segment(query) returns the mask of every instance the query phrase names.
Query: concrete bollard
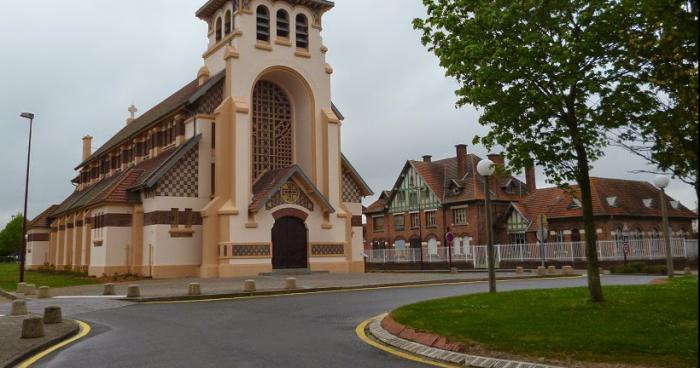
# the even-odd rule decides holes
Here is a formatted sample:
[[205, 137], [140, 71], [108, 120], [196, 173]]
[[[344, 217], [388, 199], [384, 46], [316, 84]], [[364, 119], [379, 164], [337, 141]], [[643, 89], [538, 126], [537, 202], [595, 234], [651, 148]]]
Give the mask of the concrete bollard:
[[547, 268], [546, 268], [543, 266], [539, 266], [537, 269], [537, 273], [539, 276], [543, 276], [547, 274]]
[[685, 267], [684, 270], [684, 274], [687, 275], [692, 275], [692, 271], [690, 267]]
[[244, 285], [244, 291], [247, 292], [255, 292], [256, 290], [256, 285], [255, 280], [245, 280]]
[[15, 300], [12, 302], [11, 311], [11, 316], [16, 316], [27, 315], [28, 313], [25, 300]]
[[286, 289], [290, 290], [294, 290], [298, 288], [297, 285], [297, 279], [292, 277], [286, 279]]
[[524, 268], [519, 266], [520, 267], [516, 267], [516, 274], [520, 275], [524, 274]]
[[44, 309], [44, 313], [43, 320], [44, 324], [55, 324], [62, 323], [62, 312], [60, 307], [56, 306], [49, 306]]
[[24, 294], [26, 290], [26, 285], [28, 285], [24, 282], [19, 282], [16, 291], [16, 293], [20, 293]]
[[141, 296], [140, 292], [140, 288], [139, 285], [129, 285], [127, 289], [127, 297], [130, 298], [137, 298]]
[[115, 285], [110, 283], [106, 284], [104, 284], [103, 295], [108, 296], [114, 295], [116, 294]]
[[44, 326], [43, 321], [41, 317], [30, 317], [23, 320], [21, 337], [24, 339], [40, 338], [45, 336], [44, 330]]
[[50, 288], [47, 286], [42, 286], [38, 288], [38, 293], [37, 297], [40, 299], [43, 299], [50, 298]]
[[36, 288], [35, 284], [27, 284], [25, 287], [25, 295], [30, 296], [36, 295]]
[[202, 294], [201, 291], [201, 285], [198, 283], [190, 283], [188, 287], [188, 295], [193, 296], [198, 296]]
[[548, 269], [548, 273], [550, 274], [554, 274], [558, 271], [557, 270], [556, 266], [549, 266]]
[[570, 276], [575, 274], [572, 266], [564, 266], [562, 269], [564, 275]]
[[459, 272], [458, 268], [457, 267], [453, 267], [450, 269], [450, 273], [453, 274], [458, 274]]

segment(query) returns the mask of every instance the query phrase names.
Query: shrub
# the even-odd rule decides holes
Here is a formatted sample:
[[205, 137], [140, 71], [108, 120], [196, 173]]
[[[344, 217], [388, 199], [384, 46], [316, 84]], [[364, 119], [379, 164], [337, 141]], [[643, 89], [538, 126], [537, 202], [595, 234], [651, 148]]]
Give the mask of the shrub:
[[625, 265], [619, 265], [611, 267], [611, 272], [615, 274], [666, 274], [666, 269], [667, 269], [665, 265], [648, 265], [642, 262], [632, 262]]

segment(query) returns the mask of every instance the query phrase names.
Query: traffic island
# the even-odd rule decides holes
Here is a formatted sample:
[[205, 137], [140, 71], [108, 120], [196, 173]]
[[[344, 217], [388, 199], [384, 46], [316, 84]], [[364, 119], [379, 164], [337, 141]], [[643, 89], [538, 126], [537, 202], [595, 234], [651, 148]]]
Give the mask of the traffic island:
[[[391, 313], [391, 319], [375, 323], [376, 338], [381, 341], [381, 329], [406, 345], [420, 344], [427, 349], [436, 349], [456, 353], [493, 357], [506, 360], [527, 361], [570, 367], [698, 367], [698, 277], [670, 278], [667, 283], [658, 285], [604, 286], [605, 303], [589, 303], [587, 288], [527, 290], [489, 294], [485, 293], [427, 301], [402, 307]], [[368, 331], [374, 334], [371, 324]]]
[[[59, 323], [45, 323], [43, 326], [43, 337], [35, 338], [22, 338], [22, 333], [24, 320], [31, 316], [27, 315], [25, 316], [16, 316], [0, 317], [0, 350], [0, 367], [11, 367], [28, 358], [34, 354], [71, 337], [78, 333], [79, 329], [79, 325], [74, 321], [65, 319]], [[38, 316], [32, 316], [34, 319]]]

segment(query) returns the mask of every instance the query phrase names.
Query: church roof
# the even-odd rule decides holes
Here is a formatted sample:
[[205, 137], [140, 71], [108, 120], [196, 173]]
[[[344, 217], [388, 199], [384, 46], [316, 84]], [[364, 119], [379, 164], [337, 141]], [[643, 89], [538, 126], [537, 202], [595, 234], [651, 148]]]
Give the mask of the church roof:
[[52, 205], [37, 216], [29, 223], [30, 228], [49, 228], [50, 224], [49, 217], [58, 206], [59, 205]]
[[[196, 16], [201, 19], [204, 19], [210, 17], [225, 4], [231, 2], [231, 0], [209, 0], [196, 12]], [[303, 5], [308, 7], [312, 9], [329, 9], [335, 6], [332, 1], [320, 0], [284, 0], [290, 3], [296, 5]], [[273, 0], [276, 1], [282, 1], [280, 0]]]
[[225, 77], [225, 70], [212, 77], [203, 85], [199, 87], [197, 79], [192, 81], [170, 96], [143, 114], [128, 125], [124, 127], [77, 167], [76, 170], [81, 168], [90, 161], [96, 158], [122, 143], [176, 110], [195, 102]]
[[61, 214], [93, 206], [100, 203], [126, 203], [132, 200], [128, 192], [151, 187], [166, 173], [187, 153], [197, 146], [201, 136], [197, 135], [178, 147], [163, 151], [160, 155], [142, 162], [104, 179], [82, 190], [74, 192], [52, 211], [50, 217], [55, 217]]
[[363, 191], [363, 196], [370, 196], [374, 194], [370, 187], [360, 175], [344, 154], [341, 153], [343, 167], [346, 171], [350, 173], [350, 174], [358, 185]]
[[294, 165], [289, 167], [275, 170], [271, 170], [262, 175], [253, 185], [253, 198], [248, 209], [253, 212], [257, 211], [271, 199], [273, 195], [279, 191], [284, 184], [294, 177], [301, 181], [302, 185], [308, 188], [321, 203], [330, 213], [334, 213], [335, 209], [332, 206], [298, 165]]

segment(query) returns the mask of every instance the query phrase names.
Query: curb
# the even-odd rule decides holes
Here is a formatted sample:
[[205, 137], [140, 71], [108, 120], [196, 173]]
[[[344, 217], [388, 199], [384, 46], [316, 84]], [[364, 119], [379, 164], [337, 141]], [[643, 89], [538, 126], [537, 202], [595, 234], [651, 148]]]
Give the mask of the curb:
[[[480, 278], [478, 279], [448, 279], [412, 282], [393, 283], [372, 285], [339, 287], [307, 288], [306, 289], [284, 290], [286, 289], [250, 292], [240, 292], [204, 295], [192, 296], [187, 295], [154, 297], [122, 298], [117, 298], [117, 300], [141, 303], [184, 302], [190, 302], [233, 299], [238, 298], [293, 295], [316, 293], [370, 290], [386, 288], [415, 287], [438, 285], [455, 285], [471, 283], [480, 283], [487, 282], [488, 278]], [[548, 275], [546, 276], [536, 276], [508, 277], [498, 278], [497, 281], [511, 281], [566, 278], [580, 278], [580, 275]]]
[[409, 354], [448, 364], [466, 367], [479, 368], [506, 367], [511, 368], [563, 368], [555, 366], [487, 357], [471, 355], [452, 351], [435, 348], [399, 337], [392, 334], [381, 326], [381, 321], [389, 315], [385, 313], [379, 316], [373, 318], [362, 323], [366, 326], [366, 333], [373, 338], [381, 343], [392, 347]]
[[74, 320], [69, 320], [67, 319], [64, 321], [72, 323], [73, 327], [70, 331], [64, 334], [46, 342], [27, 351], [22, 353], [14, 358], [8, 363], [2, 366], [2, 368], [6, 368], [18, 366], [21, 363], [30, 358], [38, 353], [75, 336], [79, 333], [80, 329], [80, 325]]
[[5, 289], [0, 288], [0, 296], [2, 296], [8, 299], [13, 300], [15, 300], [19, 298], [14, 294], [10, 292], [3, 290]]

